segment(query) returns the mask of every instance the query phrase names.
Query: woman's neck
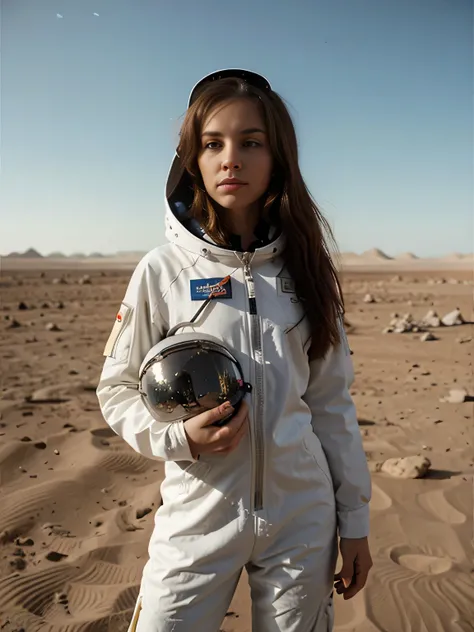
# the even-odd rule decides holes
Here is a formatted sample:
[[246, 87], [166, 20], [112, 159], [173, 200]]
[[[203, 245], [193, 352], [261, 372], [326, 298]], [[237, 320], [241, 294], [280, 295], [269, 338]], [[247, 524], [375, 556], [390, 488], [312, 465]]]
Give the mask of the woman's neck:
[[255, 239], [255, 229], [259, 218], [258, 209], [247, 209], [243, 211], [234, 211], [226, 210], [226, 224], [229, 231], [233, 234], [238, 235], [241, 239], [242, 248], [245, 252]]

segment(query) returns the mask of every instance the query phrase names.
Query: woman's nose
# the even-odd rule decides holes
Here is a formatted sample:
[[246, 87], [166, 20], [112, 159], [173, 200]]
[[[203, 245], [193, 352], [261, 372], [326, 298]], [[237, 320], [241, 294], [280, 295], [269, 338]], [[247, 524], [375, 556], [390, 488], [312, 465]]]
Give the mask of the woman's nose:
[[234, 152], [229, 152], [229, 154], [223, 161], [222, 166], [224, 170], [240, 170], [242, 167], [242, 161], [240, 157]]

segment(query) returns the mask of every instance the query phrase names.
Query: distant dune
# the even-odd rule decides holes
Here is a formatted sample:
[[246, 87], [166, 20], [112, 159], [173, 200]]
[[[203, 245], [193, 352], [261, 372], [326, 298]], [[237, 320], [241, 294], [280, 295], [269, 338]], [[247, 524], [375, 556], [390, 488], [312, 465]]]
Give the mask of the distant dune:
[[351, 258], [359, 258], [357, 257], [361, 256], [356, 253], [351, 251], [347, 252], [342, 252], [341, 255], [344, 258], [350, 259]]
[[[89, 254], [77, 253], [66, 255], [60, 251], [56, 251], [44, 256], [32, 247], [22, 253], [14, 252], [1, 256], [4, 265], [10, 268], [34, 268], [42, 264], [54, 268], [81, 266], [96, 266], [100, 268], [133, 268], [147, 252], [145, 251], [119, 251], [115, 253], [107, 253], [93, 252]], [[389, 267], [395, 269], [398, 265], [399, 269], [416, 268], [449, 269], [468, 268], [474, 264], [474, 255], [456, 252], [440, 257], [419, 257], [411, 252], [404, 252], [394, 257], [387, 254], [379, 248], [372, 248], [360, 254], [352, 251], [347, 251], [334, 256], [334, 262], [336, 266], [345, 268], [353, 266], [360, 269], [365, 268]]]
[[34, 259], [43, 258], [43, 257], [39, 252], [32, 248], [31, 248], [26, 251], [22, 253], [14, 252], [10, 253], [5, 257], [11, 258], [15, 258]]
[[405, 252], [395, 257], [395, 259], [400, 260], [416, 260], [420, 258], [416, 255], [410, 252]]
[[467, 260], [472, 259], [473, 255], [472, 253], [470, 254], [465, 254], [457, 252], [453, 253], [451, 253], [443, 257], [442, 258], [443, 261], [451, 262]]
[[392, 258], [381, 250], [377, 248], [373, 248], [371, 249], [366, 251], [362, 253], [361, 258], [372, 260], [376, 259], [379, 260], [391, 260]]

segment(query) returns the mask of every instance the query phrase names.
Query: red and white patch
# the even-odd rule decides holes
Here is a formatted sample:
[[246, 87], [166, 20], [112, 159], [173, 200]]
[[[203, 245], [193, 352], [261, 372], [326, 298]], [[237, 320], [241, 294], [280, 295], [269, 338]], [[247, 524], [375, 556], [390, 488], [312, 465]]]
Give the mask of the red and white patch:
[[132, 306], [122, 303], [119, 311], [116, 316], [115, 322], [111, 332], [104, 349], [103, 356], [116, 357], [117, 346], [119, 342], [121, 334], [127, 322], [132, 311]]

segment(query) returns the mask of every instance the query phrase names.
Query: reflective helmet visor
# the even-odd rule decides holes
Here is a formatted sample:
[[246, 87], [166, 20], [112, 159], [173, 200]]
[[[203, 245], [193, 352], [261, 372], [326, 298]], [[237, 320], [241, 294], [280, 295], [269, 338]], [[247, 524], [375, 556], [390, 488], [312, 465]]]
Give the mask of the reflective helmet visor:
[[151, 413], [158, 421], [167, 423], [180, 420], [184, 420], [229, 401], [235, 409], [241, 403], [246, 391], [241, 369], [237, 361], [223, 346], [209, 341], [195, 340], [173, 345], [150, 360], [144, 368], [140, 380], [140, 390]]

